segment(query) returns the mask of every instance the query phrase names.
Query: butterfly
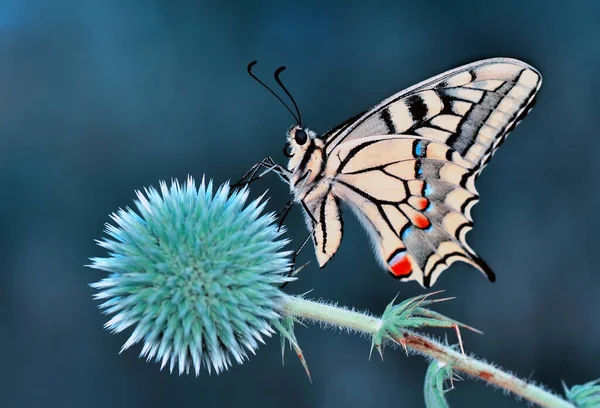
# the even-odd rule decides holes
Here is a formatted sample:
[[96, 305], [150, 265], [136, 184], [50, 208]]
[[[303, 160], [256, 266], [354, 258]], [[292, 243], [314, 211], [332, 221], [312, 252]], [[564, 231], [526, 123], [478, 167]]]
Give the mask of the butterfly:
[[415, 281], [427, 288], [433, 285], [443, 271], [456, 261], [466, 262], [480, 271], [491, 281], [495, 281], [495, 275], [489, 267], [466, 243], [466, 234], [473, 226], [471, 211], [479, 199], [475, 181], [509, 133], [531, 110], [541, 83], [541, 75], [536, 69], [519, 60], [507, 58], [492, 58], [461, 66], [426, 80], [393, 95], [371, 108], [349, 119], [321, 135], [303, 126], [297, 104], [278, 76], [286, 67], [276, 69], [274, 78], [294, 104], [295, 114], [272, 89], [252, 74], [253, 60], [248, 67], [248, 73], [280, 100], [298, 122], [288, 130], [284, 153], [290, 159], [286, 168], [269, 157], [255, 165], [241, 180], [242, 184], [251, 182], [272, 170], [289, 185], [293, 199], [286, 207], [285, 216], [294, 203], [302, 204], [306, 224], [311, 234], [318, 263], [322, 269], [338, 250], [344, 230], [340, 204], [345, 202], [356, 215], [370, 236], [376, 258], [383, 268], [400, 281]]

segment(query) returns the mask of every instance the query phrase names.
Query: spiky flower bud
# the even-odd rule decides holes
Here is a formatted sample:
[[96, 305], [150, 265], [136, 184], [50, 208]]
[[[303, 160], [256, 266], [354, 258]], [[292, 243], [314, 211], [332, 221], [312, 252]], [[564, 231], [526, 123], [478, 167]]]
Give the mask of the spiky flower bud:
[[193, 368], [197, 376], [202, 365], [219, 373], [230, 366], [232, 359], [241, 364], [250, 350], [253, 354], [263, 336], [272, 334], [271, 324], [279, 319], [278, 300], [284, 295], [279, 286], [288, 280], [289, 252], [282, 249], [288, 243], [274, 224], [274, 214], [261, 215], [266, 204], [262, 197], [244, 207], [248, 197], [247, 189], [229, 194], [229, 185], [221, 185], [214, 194], [211, 180], [206, 187], [204, 179], [197, 189], [192, 178], [183, 186], [174, 180], [169, 188], [164, 182], [160, 182], [160, 192], [153, 188], [145, 189], [145, 193], [138, 191], [135, 203], [139, 214], [128, 208], [110, 216], [115, 225], [107, 224], [105, 232], [111, 237], [96, 242], [110, 252], [107, 258], [92, 258], [90, 267], [110, 272], [109, 276], [90, 286], [100, 291], [93, 296], [104, 301], [100, 306], [106, 314], [115, 314], [104, 326], [116, 334], [134, 325], [132, 334], [122, 347], [122, 351], [141, 341], [143, 345], [140, 356], [160, 362], [162, 368], [168, 363], [171, 371], [177, 366], [180, 374]]

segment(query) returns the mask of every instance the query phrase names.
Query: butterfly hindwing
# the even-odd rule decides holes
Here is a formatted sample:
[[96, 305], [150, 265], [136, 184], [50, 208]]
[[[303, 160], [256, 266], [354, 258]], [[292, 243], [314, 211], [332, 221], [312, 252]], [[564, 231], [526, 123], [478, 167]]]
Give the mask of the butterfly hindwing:
[[442, 270], [456, 260], [462, 260], [473, 265], [492, 278], [493, 274], [466, 244], [465, 233], [472, 228], [470, 209], [479, 200], [474, 184], [473, 170], [458, 156], [456, 162], [447, 160], [453, 153], [452, 149], [442, 143], [413, 136], [401, 135], [397, 136], [373, 136], [355, 140], [341, 145], [339, 151], [331, 160], [338, 161], [338, 174], [333, 185], [333, 192], [347, 202], [370, 232], [379, 260], [395, 277], [405, 280], [417, 280], [426, 287], [432, 284]]

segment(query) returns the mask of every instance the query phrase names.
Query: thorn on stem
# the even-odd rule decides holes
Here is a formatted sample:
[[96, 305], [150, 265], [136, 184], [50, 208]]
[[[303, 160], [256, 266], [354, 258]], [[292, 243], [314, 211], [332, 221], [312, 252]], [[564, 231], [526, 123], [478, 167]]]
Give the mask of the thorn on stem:
[[404, 349], [406, 356], [408, 357], [409, 354], [408, 353], [407, 344], [406, 346], [406, 341], [402, 338], [400, 341], [400, 343]]
[[464, 362], [467, 363], [465, 351], [464, 350], [462, 338], [458, 324], [454, 323], [451, 326], [454, 328], [457, 334], [458, 339], [459, 343], [459, 347], [460, 347]]

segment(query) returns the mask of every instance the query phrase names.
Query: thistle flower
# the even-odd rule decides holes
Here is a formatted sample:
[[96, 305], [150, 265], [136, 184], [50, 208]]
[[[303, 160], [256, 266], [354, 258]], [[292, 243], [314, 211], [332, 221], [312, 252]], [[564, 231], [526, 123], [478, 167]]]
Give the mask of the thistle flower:
[[136, 205], [139, 215], [129, 207], [112, 214], [111, 218], [115, 225], [107, 224], [105, 232], [111, 237], [95, 241], [110, 252], [107, 258], [92, 258], [90, 267], [110, 272], [109, 276], [89, 286], [100, 291], [93, 296], [104, 301], [99, 307], [107, 314], [115, 314], [104, 326], [116, 334], [134, 325], [132, 334], [122, 347], [122, 351], [141, 341], [143, 345], [140, 356], [161, 362], [161, 370], [168, 362], [171, 373], [177, 364], [179, 374], [190, 371], [192, 366], [197, 376], [202, 365], [219, 373], [231, 365], [232, 359], [241, 364], [247, 357], [247, 351], [253, 353], [264, 335], [270, 336], [273, 332], [271, 325], [279, 320], [278, 301], [284, 294], [278, 287], [291, 279], [287, 277], [290, 252], [282, 249], [287, 243], [274, 223], [273, 213], [262, 215], [266, 201], [261, 197], [244, 207], [248, 197], [248, 189], [231, 193], [228, 184], [220, 186], [214, 194], [212, 181], [205, 185], [204, 179], [197, 189], [191, 176], [183, 186], [174, 180], [169, 188], [165, 182], [160, 182], [160, 192], [153, 188], [137, 191]]

